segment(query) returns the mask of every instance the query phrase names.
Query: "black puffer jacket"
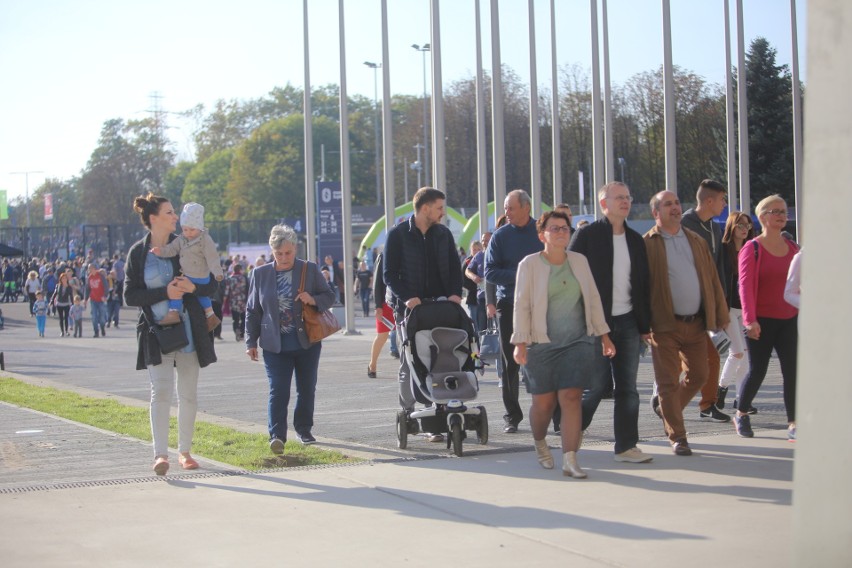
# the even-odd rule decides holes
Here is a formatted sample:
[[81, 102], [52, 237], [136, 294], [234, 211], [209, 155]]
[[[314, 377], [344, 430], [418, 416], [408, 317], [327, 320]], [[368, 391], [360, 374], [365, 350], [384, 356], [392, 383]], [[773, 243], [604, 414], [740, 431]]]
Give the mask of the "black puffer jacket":
[[[127, 305], [140, 307], [139, 321], [137, 328], [138, 351], [136, 369], [142, 371], [150, 365], [158, 365], [162, 363], [162, 357], [156, 337], [150, 332], [148, 321], [153, 318], [149, 306], [168, 299], [165, 287], [150, 289], [145, 285], [144, 276], [146, 257], [150, 250], [150, 232], [143, 239], [132, 245], [127, 256], [124, 296]], [[183, 296], [184, 307], [189, 316], [193, 339], [200, 367], [205, 367], [217, 360], [211, 335], [207, 330], [207, 318], [198, 300], [197, 296], [213, 296], [219, 284], [212, 275], [208, 284], [197, 285], [196, 294], [187, 294]], [[174, 275], [180, 274], [178, 256], [169, 259], [173, 265]], [[177, 236], [170, 235], [169, 242]]]
[[392, 290], [395, 310], [400, 311], [407, 300], [415, 297], [426, 298], [426, 286], [431, 276], [429, 258], [434, 259], [431, 270], [437, 269], [441, 290], [435, 296], [462, 296], [462, 273], [453, 235], [447, 227], [441, 224], [432, 225], [425, 235], [416, 227], [413, 214], [408, 220], [400, 223], [389, 232], [384, 252], [384, 283]]

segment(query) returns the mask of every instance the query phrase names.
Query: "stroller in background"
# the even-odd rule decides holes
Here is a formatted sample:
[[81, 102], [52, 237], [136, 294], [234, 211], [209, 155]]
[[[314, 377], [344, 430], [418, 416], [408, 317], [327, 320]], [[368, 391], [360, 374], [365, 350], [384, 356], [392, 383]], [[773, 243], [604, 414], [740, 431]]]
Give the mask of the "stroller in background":
[[476, 399], [479, 387], [475, 372], [478, 368], [473, 357], [473, 345], [478, 342], [471, 319], [460, 305], [450, 300], [426, 301], [412, 309], [399, 325], [402, 339], [403, 355], [408, 363], [411, 388], [416, 401], [428, 407], [418, 410], [402, 410], [397, 413], [396, 423], [399, 448], [406, 449], [408, 433], [416, 433], [418, 420], [422, 421], [424, 431], [447, 434], [447, 449], [453, 448], [455, 455], [462, 456], [466, 431], [475, 431], [480, 445], [488, 442], [488, 424], [485, 406], [468, 407], [465, 403]]

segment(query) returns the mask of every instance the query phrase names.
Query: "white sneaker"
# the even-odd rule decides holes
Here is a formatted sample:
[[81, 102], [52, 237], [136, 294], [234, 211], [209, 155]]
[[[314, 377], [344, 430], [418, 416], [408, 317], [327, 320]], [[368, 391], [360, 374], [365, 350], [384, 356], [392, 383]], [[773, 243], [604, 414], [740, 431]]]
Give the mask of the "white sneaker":
[[632, 448], [614, 456], [615, 461], [619, 462], [636, 463], [647, 463], [652, 461], [653, 457], [644, 453], [637, 447]]

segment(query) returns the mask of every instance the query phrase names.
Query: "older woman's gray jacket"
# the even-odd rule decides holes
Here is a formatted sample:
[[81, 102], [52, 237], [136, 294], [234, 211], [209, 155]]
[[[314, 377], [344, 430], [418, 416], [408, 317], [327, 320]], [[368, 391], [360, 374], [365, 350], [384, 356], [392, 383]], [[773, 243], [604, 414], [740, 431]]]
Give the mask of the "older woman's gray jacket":
[[[272, 262], [254, 269], [251, 274], [246, 311], [246, 348], [261, 348], [277, 354], [281, 351], [281, 337], [279, 315], [279, 303], [276, 278], [275, 263]], [[305, 272], [305, 289], [315, 300], [317, 309], [321, 311], [329, 309], [334, 302], [335, 296], [315, 263], [296, 259], [293, 269], [293, 287], [298, 288], [304, 270]], [[293, 303], [294, 318], [297, 323], [296, 331], [301, 346], [305, 349], [311, 346], [302, 322], [302, 303], [297, 301]]]

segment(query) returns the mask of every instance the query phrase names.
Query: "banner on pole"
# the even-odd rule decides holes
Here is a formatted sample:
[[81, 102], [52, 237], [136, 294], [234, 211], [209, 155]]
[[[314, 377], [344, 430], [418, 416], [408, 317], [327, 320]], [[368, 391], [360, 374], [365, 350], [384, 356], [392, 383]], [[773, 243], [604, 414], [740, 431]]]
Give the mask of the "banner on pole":
[[7, 190], [0, 190], [0, 220], [8, 219], [7, 196]]
[[52, 198], [52, 194], [49, 193], [44, 195], [44, 221], [52, 221], [54, 216], [53, 211]]

